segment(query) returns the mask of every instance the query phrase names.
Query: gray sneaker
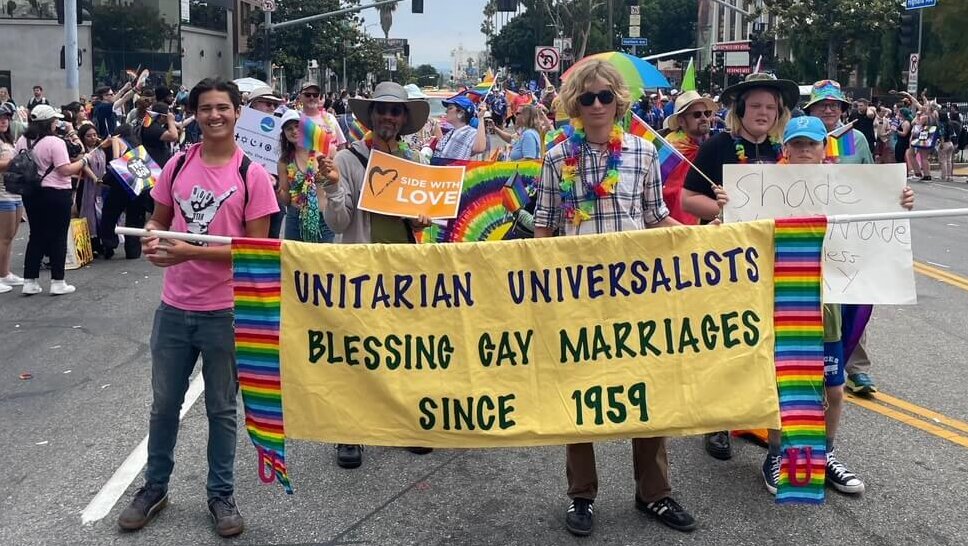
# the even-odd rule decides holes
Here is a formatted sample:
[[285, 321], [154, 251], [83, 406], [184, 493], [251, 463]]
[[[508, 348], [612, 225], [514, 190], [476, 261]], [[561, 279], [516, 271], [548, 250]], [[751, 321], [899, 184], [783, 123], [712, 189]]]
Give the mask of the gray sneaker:
[[118, 517], [119, 528], [130, 531], [142, 529], [157, 513], [167, 506], [168, 502], [167, 490], [161, 486], [153, 484], [146, 484], [137, 491], [134, 498]]
[[208, 507], [213, 519], [215, 525], [215, 529], [218, 535], [224, 538], [231, 537], [241, 534], [244, 529], [244, 524], [243, 519], [232, 496], [226, 496], [224, 497], [213, 497], [208, 500]]

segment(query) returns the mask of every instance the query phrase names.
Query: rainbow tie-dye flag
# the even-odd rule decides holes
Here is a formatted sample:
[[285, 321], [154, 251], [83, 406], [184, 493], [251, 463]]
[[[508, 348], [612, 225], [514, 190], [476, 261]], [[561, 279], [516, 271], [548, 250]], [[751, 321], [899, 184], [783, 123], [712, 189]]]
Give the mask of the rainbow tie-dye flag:
[[826, 157], [833, 158], [856, 155], [856, 150], [855, 141], [853, 133], [853, 122], [830, 132], [827, 136]]
[[663, 181], [667, 180], [685, 159], [680, 152], [640, 118], [633, 113], [631, 117], [629, 132], [646, 140], [653, 144], [657, 151], [660, 165], [661, 176]]
[[299, 126], [300, 141], [303, 148], [321, 153], [328, 156], [331, 138], [331, 134], [323, 127], [304, 115], [300, 117]]

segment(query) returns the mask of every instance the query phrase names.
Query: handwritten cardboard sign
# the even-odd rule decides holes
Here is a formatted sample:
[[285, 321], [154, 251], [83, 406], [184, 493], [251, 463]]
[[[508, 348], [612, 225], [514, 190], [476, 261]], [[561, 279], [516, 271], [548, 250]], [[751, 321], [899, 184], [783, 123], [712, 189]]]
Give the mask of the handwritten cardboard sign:
[[[724, 167], [724, 187], [731, 198], [724, 211], [725, 222], [814, 215], [881, 213], [904, 211], [900, 204], [902, 188], [906, 185], [905, 167], [901, 164], [887, 165], [728, 165]], [[915, 304], [916, 300], [910, 225], [909, 220], [882, 220], [829, 225], [824, 247], [824, 302], [854, 304]]]
[[377, 151], [371, 151], [358, 206], [359, 209], [392, 216], [415, 218], [422, 215], [434, 219], [456, 218], [459, 206], [464, 175], [464, 166], [427, 166]]

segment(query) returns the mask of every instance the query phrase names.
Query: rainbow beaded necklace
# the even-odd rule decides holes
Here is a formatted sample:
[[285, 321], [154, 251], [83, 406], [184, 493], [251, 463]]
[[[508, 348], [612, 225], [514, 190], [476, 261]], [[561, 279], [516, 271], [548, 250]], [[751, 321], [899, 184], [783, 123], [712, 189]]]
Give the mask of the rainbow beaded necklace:
[[603, 178], [595, 183], [590, 183], [585, 180], [585, 172], [583, 160], [587, 143], [585, 131], [579, 119], [572, 119], [570, 123], [573, 129], [566, 146], [569, 152], [565, 159], [560, 186], [563, 213], [566, 219], [578, 226], [582, 221], [591, 219], [597, 199], [614, 194], [619, 178], [618, 170], [622, 160], [622, 146], [624, 135], [623, 129], [617, 123], [613, 126], [606, 148], [608, 157]]

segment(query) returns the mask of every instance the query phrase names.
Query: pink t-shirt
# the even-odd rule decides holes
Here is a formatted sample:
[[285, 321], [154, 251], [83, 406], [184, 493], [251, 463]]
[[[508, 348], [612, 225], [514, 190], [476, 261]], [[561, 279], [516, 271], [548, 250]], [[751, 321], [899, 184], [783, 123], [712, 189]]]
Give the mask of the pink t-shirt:
[[[33, 148], [35, 160], [38, 167], [39, 176], [43, 176], [51, 165], [55, 168], [41, 181], [41, 187], [45, 187], [57, 189], [71, 189], [71, 178], [67, 176], [62, 176], [57, 173], [56, 169], [71, 162], [68, 153], [66, 143], [58, 137], [48, 136], [37, 141]], [[28, 148], [26, 138], [21, 135], [16, 144], [17, 153]]]
[[[222, 236], [241, 237], [245, 235], [244, 219], [249, 221], [269, 215], [279, 210], [271, 180], [264, 167], [253, 161], [247, 170], [247, 182], [244, 186], [239, 173], [243, 152], [237, 148], [233, 160], [222, 166], [206, 165], [201, 156], [199, 143], [185, 152], [187, 158], [172, 187], [171, 176], [182, 154], [176, 154], [166, 165], [151, 194], [156, 202], [174, 208], [170, 231]], [[192, 260], [165, 268], [161, 301], [179, 309], [191, 311], [208, 311], [232, 308], [234, 304], [232, 285], [232, 268], [230, 263], [201, 260]]]

